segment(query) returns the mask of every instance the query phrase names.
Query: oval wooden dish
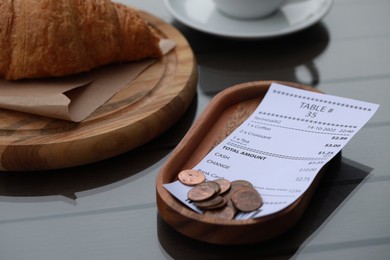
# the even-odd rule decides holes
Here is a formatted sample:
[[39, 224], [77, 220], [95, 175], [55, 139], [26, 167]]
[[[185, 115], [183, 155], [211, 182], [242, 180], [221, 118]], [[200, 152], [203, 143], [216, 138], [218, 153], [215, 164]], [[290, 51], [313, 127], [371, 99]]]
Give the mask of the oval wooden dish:
[[94, 162], [118, 155], [146, 143], [167, 129], [180, 118], [188, 107], [196, 91], [197, 77], [197, 66], [192, 50], [183, 35], [171, 25], [143, 11], [138, 12], [159, 32], [162, 38], [168, 38], [176, 42], [176, 48], [148, 68], [132, 82], [127, 85], [86, 119], [79, 123], [69, 122], [0, 109], [0, 171], [20, 171], [43, 170], [62, 168], [80, 165]]
[[[198, 214], [185, 206], [168, 192], [162, 185], [177, 180], [177, 175], [181, 170], [193, 168], [211, 149], [228, 135], [244, 121], [255, 109], [261, 101], [272, 82], [267, 80], [236, 85], [221, 92], [213, 98], [208, 106], [173, 152], [156, 177], [156, 196], [159, 213], [164, 220], [177, 231], [189, 237], [206, 242], [218, 244], [242, 244], [259, 242], [276, 236], [284, 232], [295, 224], [303, 213], [326, 167], [322, 169], [309, 189], [294, 203], [280, 212], [264, 217], [246, 220], [226, 220]], [[285, 85], [316, 92], [320, 92], [313, 88], [293, 83], [279, 82]]]

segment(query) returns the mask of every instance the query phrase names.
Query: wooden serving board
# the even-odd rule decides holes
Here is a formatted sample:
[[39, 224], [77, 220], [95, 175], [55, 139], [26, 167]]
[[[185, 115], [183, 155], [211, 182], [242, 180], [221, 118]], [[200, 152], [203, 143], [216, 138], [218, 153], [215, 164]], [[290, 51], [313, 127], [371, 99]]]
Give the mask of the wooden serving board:
[[[281, 211], [268, 216], [245, 220], [227, 220], [199, 214], [187, 207], [175, 198], [164, 188], [163, 184], [170, 183], [176, 180], [179, 172], [185, 169], [190, 169], [197, 165], [213, 147], [219, 143], [251, 115], [263, 98], [272, 82], [268, 81], [259, 81], [240, 84], [224, 90], [214, 97], [207, 107], [172, 153], [157, 176], [156, 183], [157, 205], [162, 218], [177, 231], [189, 237], [206, 242], [218, 244], [243, 244], [259, 242], [272, 238], [284, 232], [293, 226], [299, 219], [308, 205], [309, 201], [327, 167], [325, 164], [307, 191], [294, 203]], [[285, 85], [316, 92], [320, 92], [313, 88], [294, 83], [284, 82], [278, 82]]]
[[0, 171], [25, 171], [44, 170], [62, 168], [86, 164], [112, 157], [128, 151], [149, 141], [171, 126], [182, 115], [189, 105], [196, 91], [197, 77], [197, 71], [196, 62], [192, 50], [183, 35], [173, 27], [160, 19], [142, 11], [138, 12], [160, 33], [163, 38], [168, 38], [176, 42], [176, 48], [141, 74], [138, 78], [125, 87], [86, 119], [79, 123], [47, 118], [23, 113], [0, 109]]

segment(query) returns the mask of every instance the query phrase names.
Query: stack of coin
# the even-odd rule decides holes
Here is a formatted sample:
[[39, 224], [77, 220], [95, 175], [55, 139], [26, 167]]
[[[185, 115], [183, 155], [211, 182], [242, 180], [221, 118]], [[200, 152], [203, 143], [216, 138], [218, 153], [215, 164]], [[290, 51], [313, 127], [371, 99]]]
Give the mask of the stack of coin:
[[191, 169], [192, 170], [184, 170], [179, 173], [178, 178], [180, 182], [188, 186], [193, 186], [189, 191], [187, 195], [189, 200], [193, 202], [195, 206], [203, 210], [205, 215], [226, 219], [233, 219], [237, 212], [250, 212], [259, 209], [263, 203], [260, 195], [250, 182], [243, 180], [238, 180], [230, 182], [225, 179], [218, 179], [210, 181], [207, 181], [203, 173], [199, 171]]

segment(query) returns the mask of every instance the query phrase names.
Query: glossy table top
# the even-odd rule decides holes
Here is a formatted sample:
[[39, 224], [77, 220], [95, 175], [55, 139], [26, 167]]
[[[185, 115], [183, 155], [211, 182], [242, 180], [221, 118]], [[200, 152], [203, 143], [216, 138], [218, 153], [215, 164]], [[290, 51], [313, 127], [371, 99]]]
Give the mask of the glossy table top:
[[[390, 0], [336, 0], [327, 16], [319, 23], [298, 33], [274, 39], [251, 41], [220, 38], [191, 29], [175, 20], [161, 1], [143, 0], [119, 1], [150, 12], [177, 27], [187, 38], [194, 51], [199, 67], [199, 78], [197, 94], [185, 115], [165, 133], [146, 145], [117, 157], [89, 165], [73, 168], [46, 172], [0, 173], [0, 259], [190, 259], [225, 258], [366, 259], [388, 259], [390, 255], [390, 162], [389, 158], [390, 144], [390, 30]], [[173, 149], [214, 95], [229, 86], [247, 81], [272, 79], [298, 82], [313, 86], [326, 93], [380, 104], [380, 108], [371, 120], [347, 145], [343, 150], [340, 164], [322, 181], [302, 219], [292, 230], [270, 241], [253, 245], [235, 246], [218, 246], [199, 242], [180, 235], [164, 222], [158, 214], [155, 198], [155, 177]]]

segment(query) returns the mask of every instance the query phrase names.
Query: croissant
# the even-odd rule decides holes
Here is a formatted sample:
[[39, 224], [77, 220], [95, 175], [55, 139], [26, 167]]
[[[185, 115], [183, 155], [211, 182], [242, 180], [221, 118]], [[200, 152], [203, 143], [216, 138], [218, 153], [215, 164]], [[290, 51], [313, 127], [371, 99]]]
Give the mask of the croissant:
[[162, 54], [159, 45], [159, 38], [156, 32], [139, 15], [135, 10], [120, 4], [105, 0], [0, 0], [0, 76], [8, 80], [14, 80], [26, 78], [36, 78], [54, 76], [62, 76], [87, 71], [111, 63], [127, 61], [135, 61], [149, 57], [160, 58]]

